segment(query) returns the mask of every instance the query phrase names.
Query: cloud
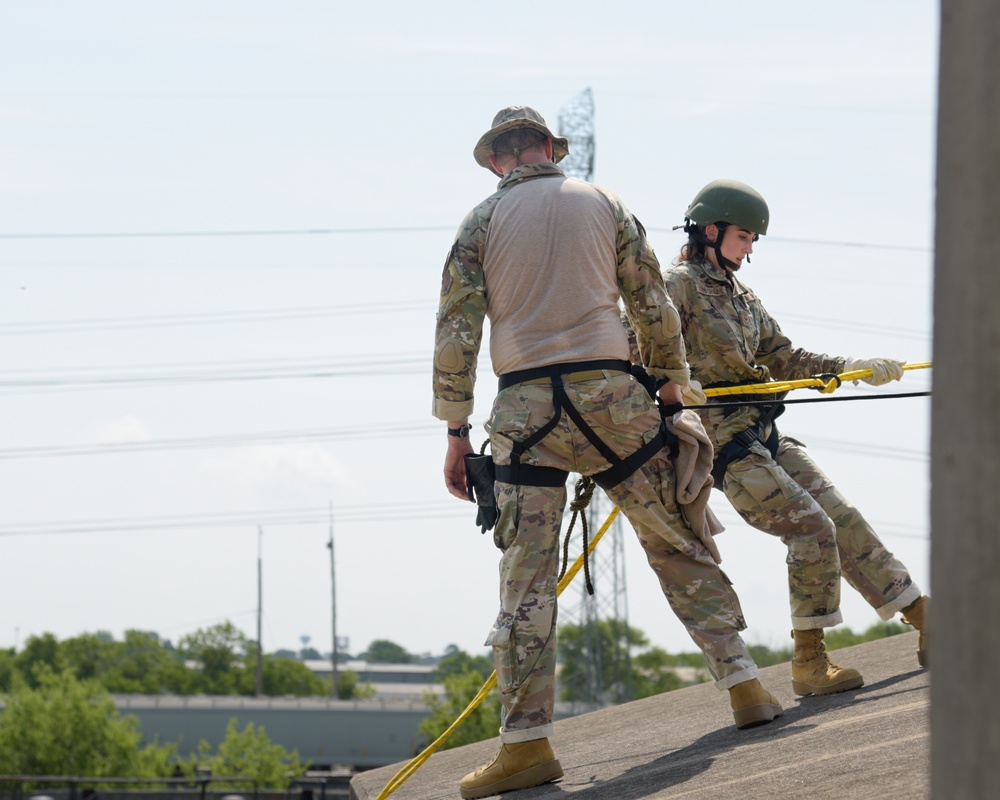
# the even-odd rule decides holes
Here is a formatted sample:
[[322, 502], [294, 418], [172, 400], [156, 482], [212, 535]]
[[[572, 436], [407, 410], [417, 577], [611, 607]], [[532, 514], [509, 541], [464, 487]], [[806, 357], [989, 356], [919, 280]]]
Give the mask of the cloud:
[[144, 422], [134, 415], [126, 415], [126, 416], [108, 423], [98, 428], [94, 437], [94, 441], [105, 443], [140, 442], [149, 441], [151, 437], [148, 429]]
[[216, 480], [220, 478], [237, 490], [251, 493], [257, 497], [274, 495], [287, 498], [289, 494], [301, 494], [315, 500], [318, 492], [327, 497], [333, 486], [353, 483], [349, 470], [321, 445], [291, 443], [279, 445], [242, 448], [206, 457], [200, 467], [209, 479]]

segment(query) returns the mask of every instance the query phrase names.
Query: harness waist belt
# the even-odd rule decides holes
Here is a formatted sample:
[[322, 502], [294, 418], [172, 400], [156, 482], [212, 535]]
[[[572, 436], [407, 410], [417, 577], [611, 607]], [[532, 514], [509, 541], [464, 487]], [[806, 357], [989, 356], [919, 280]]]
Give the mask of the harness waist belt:
[[499, 391], [514, 385], [539, 378], [554, 378], [571, 373], [599, 370], [604, 370], [630, 373], [631, 362], [611, 359], [574, 362], [569, 362], [516, 371], [499, 376]]
[[541, 487], [557, 488], [566, 485], [569, 473], [558, 468], [537, 466], [526, 464], [512, 463], [508, 465], [495, 465], [494, 468], [497, 481], [514, 484]]

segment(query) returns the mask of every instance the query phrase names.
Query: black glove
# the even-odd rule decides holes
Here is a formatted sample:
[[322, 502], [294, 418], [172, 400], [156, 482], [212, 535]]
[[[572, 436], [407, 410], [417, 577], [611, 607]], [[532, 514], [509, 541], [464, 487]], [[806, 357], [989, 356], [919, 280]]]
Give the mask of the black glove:
[[478, 509], [476, 524], [480, 526], [483, 534], [495, 526], [498, 516], [498, 511], [494, 492], [495, 472], [492, 455], [469, 453], [464, 456], [464, 460], [467, 480], [467, 488], [469, 499], [477, 503]]

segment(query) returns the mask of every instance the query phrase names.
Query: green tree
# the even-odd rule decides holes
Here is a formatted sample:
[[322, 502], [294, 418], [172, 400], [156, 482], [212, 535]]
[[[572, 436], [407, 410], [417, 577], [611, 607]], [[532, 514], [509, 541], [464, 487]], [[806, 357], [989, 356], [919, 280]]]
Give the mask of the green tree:
[[366, 682], [361, 682], [357, 673], [348, 669], [347, 671], [338, 672], [337, 687], [337, 698], [341, 700], [358, 699], [369, 698], [375, 696], [376, 691], [370, 683]]
[[685, 685], [673, 669], [677, 665], [675, 657], [671, 657], [666, 651], [658, 647], [653, 647], [637, 655], [632, 658], [633, 675], [634, 699], [638, 699], [681, 688]]
[[[464, 712], [483, 686], [483, 676], [472, 668], [462, 673], [449, 675], [443, 682], [445, 697], [441, 698], [431, 690], [424, 692], [423, 698], [431, 714], [420, 723], [419, 730], [430, 741], [435, 741]], [[452, 733], [440, 749], [448, 749], [496, 737], [500, 726], [500, 708], [498, 692], [495, 687]]]
[[393, 663], [408, 664], [413, 662], [412, 656], [401, 646], [388, 640], [375, 640], [369, 646], [367, 653], [367, 661], [375, 663]]
[[94, 680], [106, 675], [109, 671], [120, 659], [120, 645], [114, 641], [112, 635], [105, 632], [85, 633], [58, 643], [57, 648], [61, 663], [71, 669], [76, 677], [81, 680]]
[[[237, 721], [234, 717], [229, 721], [225, 738], [214, 755], [211, 751], [211, 745], [205, 740], [199, 744], [197, 754], [193, 754], [187, 764], [183, 768], [186, 774], [194, 775], [195, 765], [206, 765], [210, 767], [213, 775], [221, 777], [236, 777], [253, 779], [259, 789], [286, 789], [294, 778], [303, 775], [308, 765], [301, 763], [296, 749], [289, 751], [279, 745], [271, 743], [263, 726], [256, 727], [250, 722], [241, 732], [238, 728]], [[213, 783], [213, 788], [249, 789], [246, 783]]]
[[11, 689], [13, 678], [17, 671], [17, 662], [15, 653], [12, 647], [7, 649], [0, 649], [0, 692], [6, 692]]
[[138, 776], [141, 765], [154, 763], [160, 749], [156, 743], [139, 748], [141, 738], [136, 717], [120, 715], [111, 699], [94, 680], [78, 681], [68, 668], [56, 673], [47, 664], [41, 663], [35, 666], [34, 685], [30, 685], [21, 675], [14, 675], [12, 691], [5, 696], [5, 709], [0, 718], [0, 774], [65, 774], [94, 777], [111, 777]]
[[60, 670], [61, 664], [58, 641], [52, 633], [46, 633], [40, 636], [29, 637], [23, 650], [16, 657], [15, 661], [16, 669], [29, 686], [38, 687], [37, 668], [41, 665], [48, 666], [50, 670]]
[[849, 628], [836, 628], [829, 630], [825, 633], [824, 640], [828, 650], [833, 650], [904, 633], [913, 629], [909, 627], [894, 621], [876, 623], [860, 634], [856, 634]]
[[180, 654], [201, 663], [201, 677], [199, 690], [207, 694], [238, 694], [239, 677], [238, 672], [244, 670], [244, 659], [249, 649], [249, 638], [228, 621], [205, 629], [201, 629], [182, 638], [179, 643]]
[[[262, 689], [264, 694], [270, 696], [306, 696], [329, 695], [330, 685], [302, 663], [298, 661], [270, 656], [265, 654], [262, 660]], [[256, 642], [249, 642], [242, 668], [235, 673], [237, 693], [245, 695], [253, 695], [256, 687]]]
[[[558, 657], [562, 665], [559, 681], [561, 699], [591, 701], [595, 699], [612, 704], [625, 702], [634, 698], [634, 667], [630, 662], [630, 648], [645, 648], [649, 641], [643, 632], [612, 619], [604, 619], [591, 626], [571, 624], [560, 625], [558, 633], [559, 640]], [[601, 697], [594, 698], [593, 694], [599, 684]]]
[[463, 651], [456, 649], [441, 659], [435, 670], [435, 677], [438, 682], [442, 683], [449, 677], [456, 675], [461, 675], [469, 671], [473, 671], [481, 675], [483, 682], [494, 672], [494, 663], [491, 657], [483, 655], [473, 656]]
[[175, 651], [167, 648], [155, 633], [128, 629], [119, 648], [120, 657], [114, 668], [103, 682], [106, 688], [113, 693], [135, 693], [156, 694], [167, 692], [178, 694], [191, 694], [197, 691], [198, 675], [185, 666], [181, 658]]
[[748, 649], [756, 665], [760, 668], [777, 664], [786, 663], [791, 660], [793, 652], [792, 648], [777, 650], [772, 650], [764, 645], [748, 645]]

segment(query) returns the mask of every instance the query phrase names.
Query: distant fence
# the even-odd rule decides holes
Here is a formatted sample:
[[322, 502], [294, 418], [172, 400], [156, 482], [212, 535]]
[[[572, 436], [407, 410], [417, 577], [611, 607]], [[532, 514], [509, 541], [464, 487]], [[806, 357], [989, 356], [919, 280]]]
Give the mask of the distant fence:
[[0, 800], [173, 800], [304, 800], [341, 800], [349, 797], [350, 773], [332, 773], [323, 775], [294, 778], [288, 790], [259, 790], [254, 779], [235, 777], [120, 778], [100, 777], [13, 775], [0, 775]]

